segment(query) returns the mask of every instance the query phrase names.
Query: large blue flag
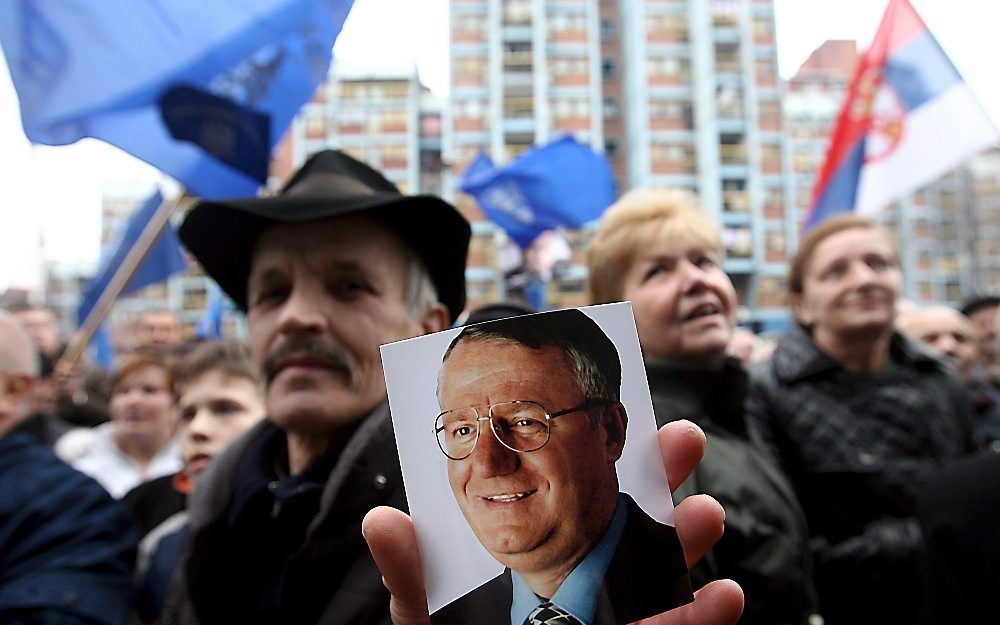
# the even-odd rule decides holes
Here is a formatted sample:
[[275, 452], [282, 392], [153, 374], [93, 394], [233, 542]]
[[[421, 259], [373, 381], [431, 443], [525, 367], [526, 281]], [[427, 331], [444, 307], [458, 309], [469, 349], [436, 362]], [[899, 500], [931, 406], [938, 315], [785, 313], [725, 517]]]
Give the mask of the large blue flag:
[[23, 125], [28, 138], [37, 143], [62, 146], [90, 136], [111, 143], [177, 178], [194, 194], [204, 197], [249, 196], [265, 181], [270, 150], [327, 73], [332, 46], [352, 5], [352, 0], [178, 0], [167, 2], [148, 0], [3, 0], [0, 4], [0, 40], [20, 102]]
[[459, 189], [473, 196], [486, 215], [506, 231], [519, 246], [526, 249], [543, 231], [561, 227], [577, 228], [600, 217], [604, 210], [615, 201], [616, 192], [612, 169], [606, 158], [568, 135], [541, 147], [530, 149], [504, 168], [496, 168], [487, 154], [481, 152], [467, 169], [459, 183]]
[[114, 347], [112, 339], [106, 325], [102, 324], [95, 333], [91, 341], [90, 346], [91, 361], [98, 365], [106, 371], [113, 371], [116, 367], [116, 351]]
[[[129, 219], [112, 252], [105, 257], [97, 274], [87, 284], [77, 311], [78, 323], [81, 325], [111, 281], [114, 274], [136, 242], [162, 201], [161, 195], [158, 191], [142, 205]], [[180, 242], [172, 226], [168, 222], [152, 245], [146, 256], [120, 294], [127, 294], [149, 285], [162, 282], [172, 275], [185, 270], [186, 262]]]

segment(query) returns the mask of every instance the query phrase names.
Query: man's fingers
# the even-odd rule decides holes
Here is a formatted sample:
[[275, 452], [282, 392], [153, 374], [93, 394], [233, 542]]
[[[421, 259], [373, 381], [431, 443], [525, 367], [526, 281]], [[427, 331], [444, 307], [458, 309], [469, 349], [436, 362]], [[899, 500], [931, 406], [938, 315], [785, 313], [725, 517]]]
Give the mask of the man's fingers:
[[413, 525], [409, 516], [397, 509], [386, 507], [377, 507], [366, 515], [362, 523], [362, 531], [375, 561], [383, 576], [384, 584], [392, 596], [390, 610], [394, 625], [429, 625], [430, 621], [428, 613], [422, 572]]
[[734, 625], [742, 615], [744, 599], [742, 590], [737, 583], [731, 580], [718, 580], [708, 584], [694, 594], [695, 601], [670, 611], [638, 622], [633, 625]]
[[703, 494], [686, 497], [675, 509], [675, 527], [685, 555], [686, 563], [689, 570], [708, 551], [723, 534], [724, 527], [725, 513], [721, 505], [711, 497]]
[[680, 420], [665, 424], [658, 432], [659, 442], [671, 492], [675, 490], [688, 476], [701, 459], [705, 451], [706, 437], [703, 431], [691, 421]]
[[654, 625], [731, 625], [736, 624], [742, 614], [744, 603], [743, 591], [734, 580], [717, 580], [708, 584], [695, 593], [695, 601], [666, 614], [666, 618]]

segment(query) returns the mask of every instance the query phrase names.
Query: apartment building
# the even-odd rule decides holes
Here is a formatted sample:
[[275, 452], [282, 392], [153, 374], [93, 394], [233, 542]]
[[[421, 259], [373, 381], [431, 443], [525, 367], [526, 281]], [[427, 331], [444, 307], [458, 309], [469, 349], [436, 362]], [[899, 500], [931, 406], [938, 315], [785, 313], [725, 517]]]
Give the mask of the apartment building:
[[[475, 224], [474, 258], [469, 277], [474, 300], [503, 296], [503, 279], [491, 266], [491, 254], [504, 239], [481, 215], [470, 198], [454, 191], [454, 182], [479, 150], [487, 150], [496, 162], [505, 163], [530, 146], [567, 132], [609, 156], [621, 189], [652, 186], [685, 187], [698, 193], [706, 209], [722, 225], [727, 255], [725, 266], [737, 287], [747, 320], [766, 325], [771, 318], [781, 321], [785, 313], [771, 293], [777, 291], [783, 270], [785, 242], [794, 231], [788, 150], [782, 130], [781, 95], [774, 35], [774, 12], [771, 0], [643, 0], [624, 2], [593, 0], [451, 0], [451, 58], [449, 102], [445, 109], [442, 151], [446, 165], [445, 191]], [[552, 306], [580, 304], [585, 273], [580, 252], [590, 236], [582, 231], [568, 236], [574, 252], [572, 268], [563, 278], [550, 284], [549, 299]]]

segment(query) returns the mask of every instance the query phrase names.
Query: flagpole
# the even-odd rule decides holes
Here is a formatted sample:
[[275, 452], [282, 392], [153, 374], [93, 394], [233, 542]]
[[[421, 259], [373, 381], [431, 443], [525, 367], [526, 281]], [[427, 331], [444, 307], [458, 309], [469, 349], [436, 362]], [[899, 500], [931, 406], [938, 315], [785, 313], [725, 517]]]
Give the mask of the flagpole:
[[110, 281], [81, 325], [74, 334], [56, 366], [60, 370], [67, 370], [76, 364], [115, 302], [147, 255], [161, 233], [168, 224], [173, 213], [184, 204], [185, 208], [196, 199], [186, 195], [182, 195], [176, 199], [164, 199], [143, 229], [135, 244], [131, 247]]

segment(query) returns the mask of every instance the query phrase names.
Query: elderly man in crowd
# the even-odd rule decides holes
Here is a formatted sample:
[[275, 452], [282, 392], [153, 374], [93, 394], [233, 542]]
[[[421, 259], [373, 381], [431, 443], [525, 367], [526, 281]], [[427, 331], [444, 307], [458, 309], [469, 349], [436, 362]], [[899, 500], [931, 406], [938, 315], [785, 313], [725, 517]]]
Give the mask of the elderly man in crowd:
[[[189, 212], [179, 236], [207, 271], [247, 314], [252, 355], [263, 374], [268, 418], [216, 458], [189, 499], [190, 533], [164, 621], [183, 624], [246, 623], [352, 624], [389, 623], [391, 610], [386, 585], [394, 592], [392, 619], [398, 624], [428, 621], [411, 524], [403, 512], [405, 500], [378, 348], [380, 344], [443, 329], [464, 309], [464, 270], [470, 227], [453, 207], [433, 196], [405, 197], [379, 173], [341, 152], [325, 151], [310, 158], [275, 198], [203, 203]], [[699, 499], [678, 510], [690, 528], [679, 532], [688, 557], [698, 557], [721, 532], [721, 511], [715, 503]], [[720, 582], [680, 617], [696, 622], [734, 622], [739, 612], [741, 593], [733, 583]], [[673, 447], [679, 477], [688, 472], [698, 456], [698, 438], [687, 429], [676, 431], [664, 444]], [[371, 555], [361, 534], [362, 516], [382, 504], [365, 524]]]
[[979, 359], [976, 329], [971, 320], [956, 310], [946, 306], [930, 306], [922, 308], [917, 308], [898, 315], [896, 324], [899, 329], [925, 345], [952, 364], [960, 378], [967, 383], [972, 377], [974, 368]]
[[112, 500], [97, 483], [62, 462], [19, 426], [27, 415], [31, 389], [38, 375], [37, 355], [28, 335], [8, 313], [0, 311], [0, 624], [118, 625], [124, 623], [131, 584], [131, 572], [138, 532], [121, 504]]
[[992, 294], [977, 294], [967, 299], [960, 308], [960, 312], [971, 320], [976, 332], [976, 339], [979, 349], [979, 358], [975, 375], [984, 381], [996, 385], [1000, 384], [1000, 374], [998, 374], [998, 357], [1000, 350], [998, 346], [998, 310], [1000, 310], [1000, 295]]
[[386, 621], [388, 597], [359, 530], [363, 514], [378, 504], [405, 507], [378, 345], [445, 328], [464, 308], [464, 263], [471, 230], [451, 205], [430, 196], [404, 197], [380, 174], [341, 152], [325, 151], [309, 160], [277, 197], [202, 204], [192, 209], [179, 231], [183, 242], [247, 316], [252, 357], [264, 376], [267, 419], [217, 457], [189, 498], [190, 537], [168, 616], [178, 623], [373, 623]]
[[927, 306], [898, 315], [897, 325], [901, 330], [924, 344], [954, 366], [956, 372], [968, 389], [972, 398], [976, 418], [973, 425], [976, 445], [980, 447], [992, 446], [1000, 451], [1000, 389], [976, 375], [977, 367], [981, 361], [978, 340], [978, 331], [970, 319], [955, 309], [945, 306]]
[[141, 314], [136, 325], [136, 338], [135, 348], [139, 351], [149, 351], [167, 354], [172, 349], [180, 345], [183, 340], [183, 330], [179, 317], [175, 312], [167, 310], [149, 310]]

